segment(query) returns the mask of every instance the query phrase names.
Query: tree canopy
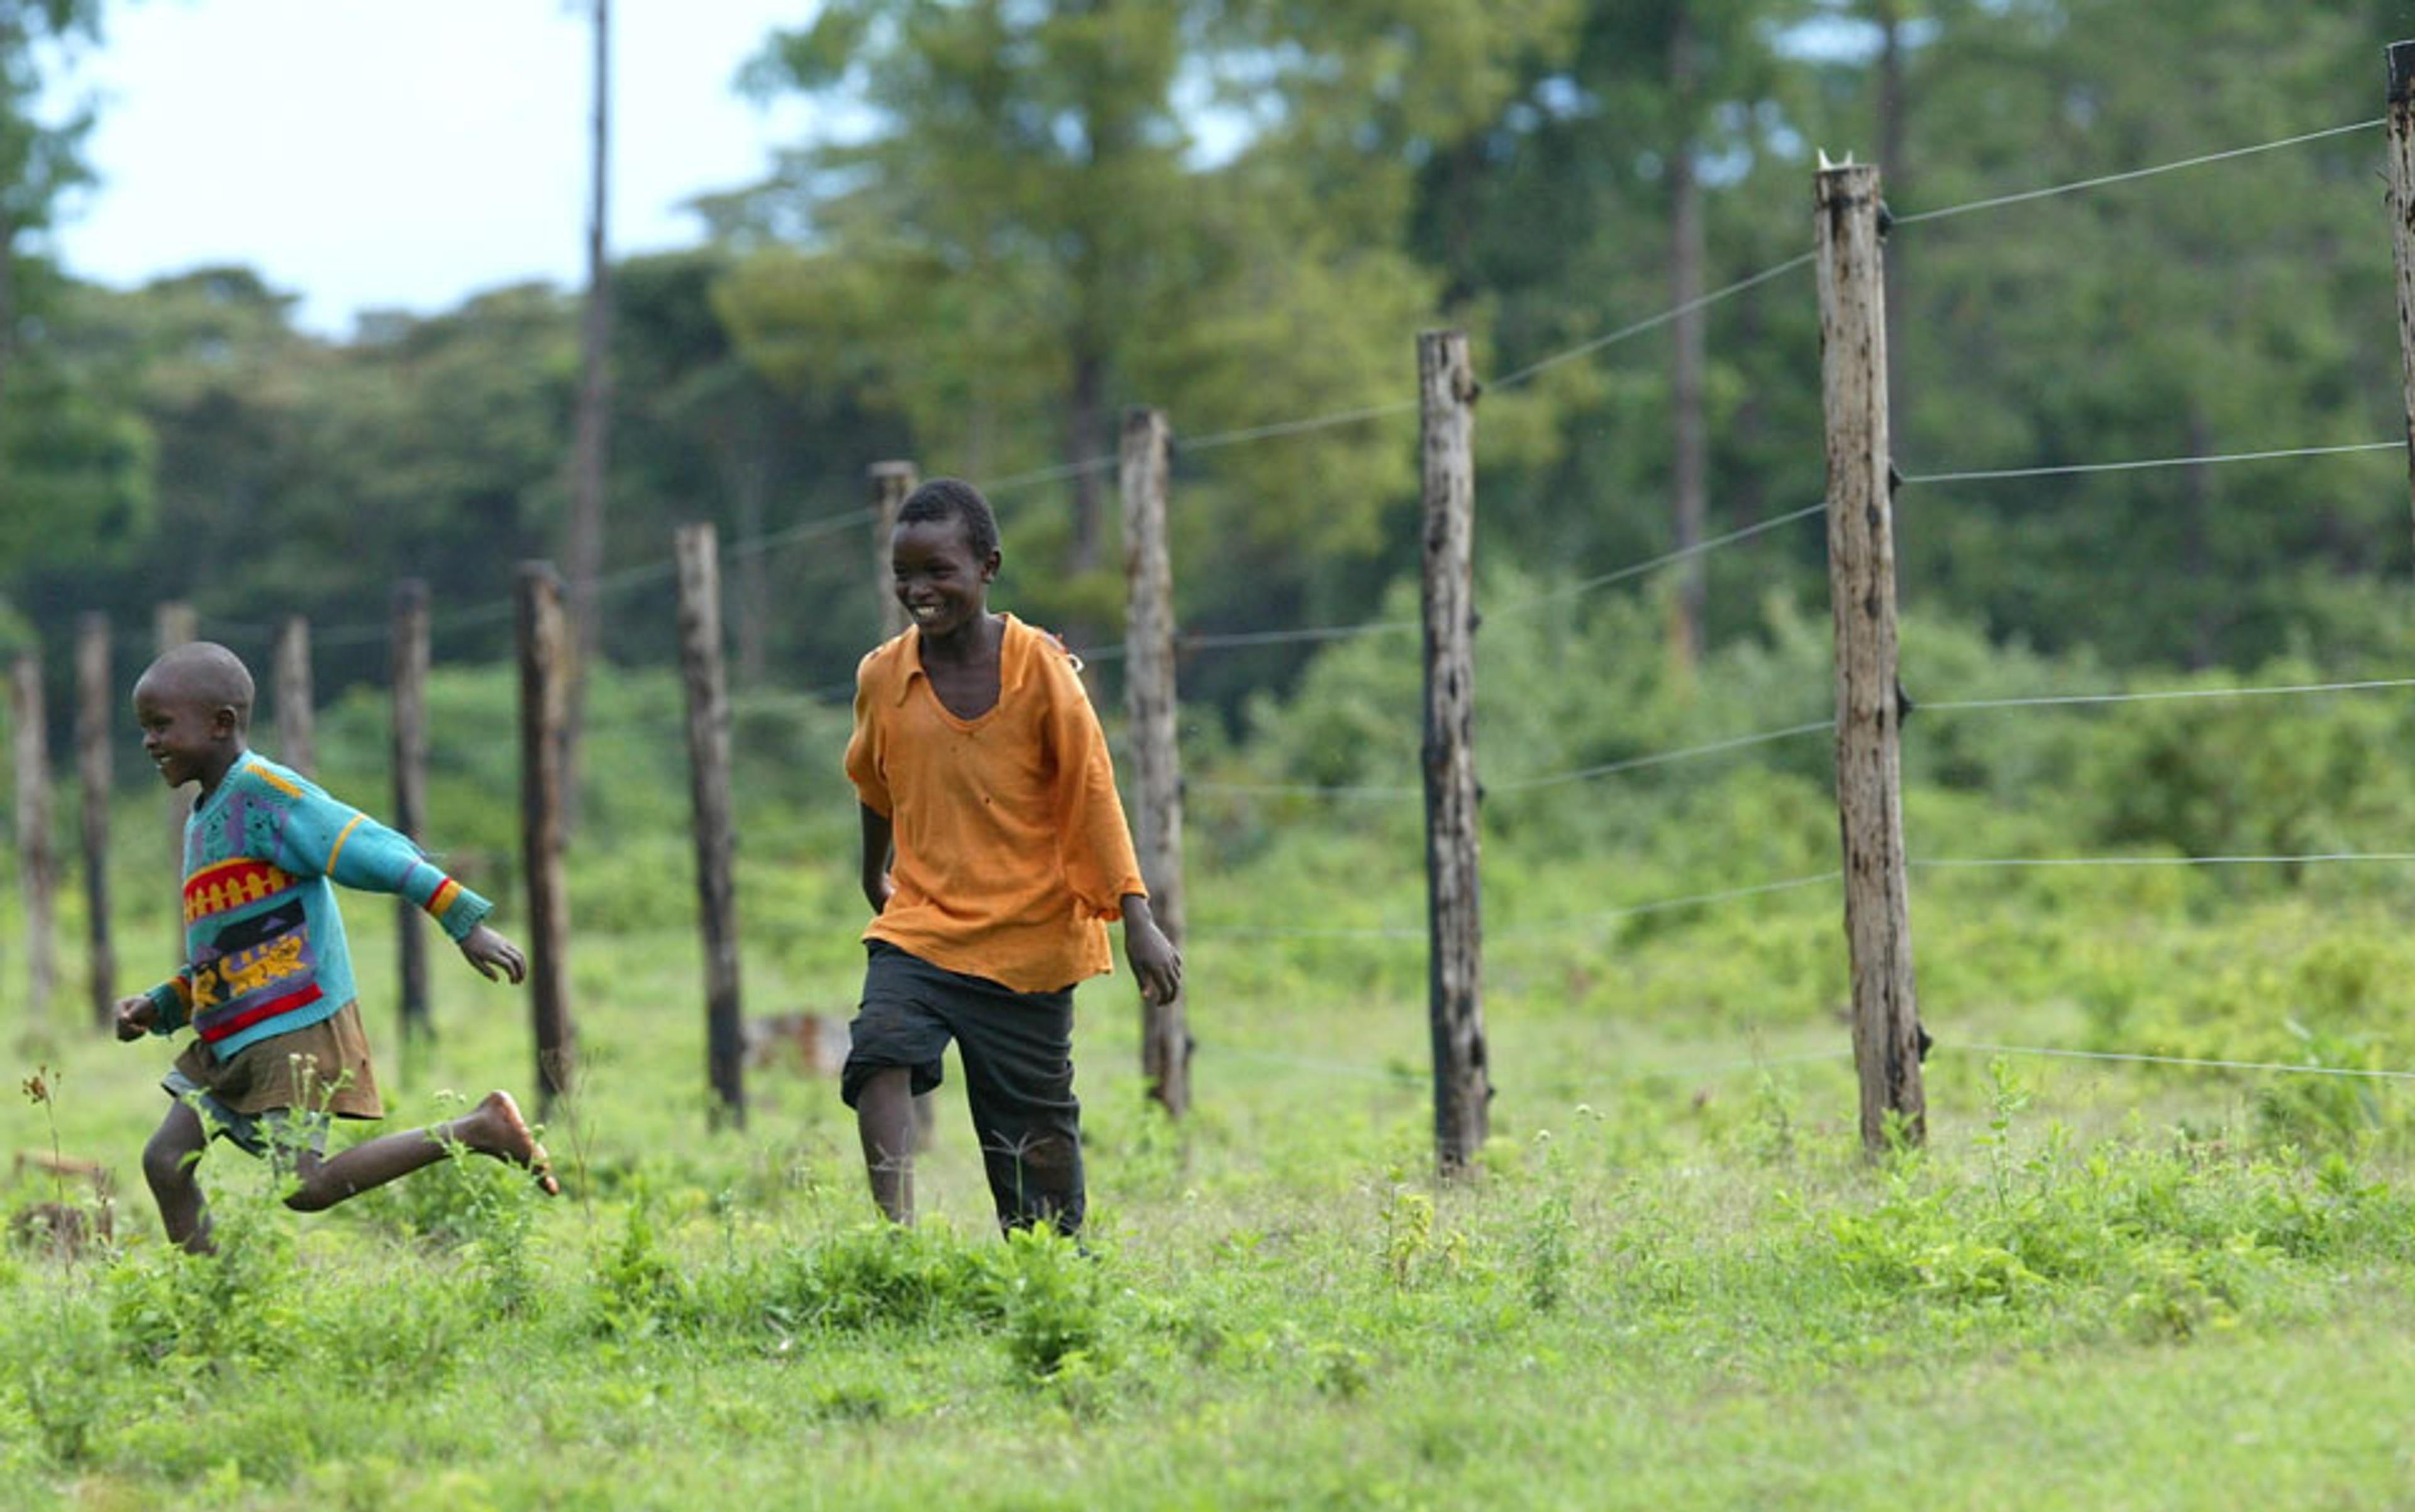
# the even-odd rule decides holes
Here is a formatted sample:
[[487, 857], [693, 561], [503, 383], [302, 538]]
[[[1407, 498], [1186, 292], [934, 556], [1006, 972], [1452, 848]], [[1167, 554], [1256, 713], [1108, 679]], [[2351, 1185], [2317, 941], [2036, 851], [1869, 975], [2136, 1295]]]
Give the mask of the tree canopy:
[[[1699, 427], [1704, 531], [1737, 531], [1820, 498], [1816, 313], [1808, 272], [1783, 272], [1703, 309], [1691, 394], [1672, 379], [1674, 267], [1697, 246], [1691, 286], [1715, 293], [1806, 251], [1814, 153], [1880, 155], [1897, 226], [1888, 246], [1904, 594], [2007, 640], [2093, 649], [2115, 665], [2242, 662], [2293, 649], [2351, 662], [2394, 651], [2405, 621], [2389, 581], [2410, 562], [2402, 464], [2384, 455], [1990, 481], [1919, 482], [1928, 474], [2389, 440], [2401, 430], [2378, 132], [2350, 132], [2144, 180], [1937, 218], [1926, 212], [2371, 119], [2398, 6], [2331, 0], [2280, 11], [2242, 0], [832, 0], [745, 64], [747, 88], [817, 99], [834, 127], [711, 199], [696, 247], [621, 262], [608, 592], [649, 606], [673, 522], [704, 516], [738, 542], [746, 674], [814, 689], [839, 683], [875, 624], [870, 544], [852, 545], [865, 463], [892, 455], [998, 486], [1012, 603], [1098, 644], [1119, 621], [1111, 457], [1123, 405], [1164, 406], [1179, 450], [1175, 545], [1183, 624], [1205, 632], [1366, 619], [1414, 560], [1414, 333], [1444, 322], [1468, 327], [1492, 383], [1480, 412], [1482, 557], [1577, 581], [1669, 549], [1688, 423]], [[98, 36], [92, 0], [0, 1], [0, 591], [39, 625], [183, 595], [236, 636], [299, 609], [336, 622], [331, 677], [377, 675], [376, 622], [396, 576], [433, 577], [448, 654], [497, 650], [510, 560], [559, 546], [578, 345], [572, 297], [547, 287], [496, 289], [436, 316], [370, 315], [343, 341], [297, 330], [290, 299], [246, 268], [193, 268], [123, 292], [83, 284], [47, 254], [43, 230], [80, 174], [79, 122], [30, 114], [46, 61]], [[1818, 596], [1820, 541], [1808, 529], [1706, 559], [1710, 640], [1763, 634], [1769, 595]], [[1231, 711], [1313, 653], [1290, 645], [1196, 661], [1185, 687]], [[668, 656], [652, 607], [606, 618], [608, 654]]]

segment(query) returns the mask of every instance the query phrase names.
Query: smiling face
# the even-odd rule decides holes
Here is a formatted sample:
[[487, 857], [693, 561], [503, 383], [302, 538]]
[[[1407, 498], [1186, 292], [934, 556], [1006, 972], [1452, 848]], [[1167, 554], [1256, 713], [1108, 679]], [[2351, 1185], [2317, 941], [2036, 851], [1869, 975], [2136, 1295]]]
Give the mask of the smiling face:
[[135, 689], [134, 707], [145, 754], [171, 787], [193, 781], [209, 781], [224, 771], [239, 750], [234, 739], [236, 726], [232, 708], [217, 706], [174, 686], [145, 678]]
[[979, 622], [986, 613], [986, 589], [998, 572], [1001, 558], [995, 549], [977, 559], [961, 517], [901, 521], [892, 535], [892, 566], [896, 597], [925, 638], [948, 639]]
[[210, 643], [193, 643], [164, 653], [139, 679], [134, 691], [134, 709], [145, 753], [171, 786], [197, 781], [209, 790], [241, 755], [253, 690], [248, 672], [230, 651]]

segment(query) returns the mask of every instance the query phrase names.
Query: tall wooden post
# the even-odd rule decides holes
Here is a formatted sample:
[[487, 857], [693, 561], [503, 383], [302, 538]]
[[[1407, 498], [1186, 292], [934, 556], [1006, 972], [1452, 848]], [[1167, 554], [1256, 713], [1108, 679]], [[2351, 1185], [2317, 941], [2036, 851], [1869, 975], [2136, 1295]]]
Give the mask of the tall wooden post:
[[918, 485], [917, 466], [908, 459], [873, 462], [867, 472], [873, 514], [873, 580], [879, 607], [882, 639], [890, 639], [903, 632], [908, 622], [905, 609], [894, 594], [891, 543], [900, 508]]
[[[395, 827], [418, 843], [425, 837], [429, 742], [425, 690], [430, 664], [428, 590], [423, 579], [406, 579], [396, 585], [390, 636], [390, 672], [393, 702], [391, 747]], [[407, 899], [398, 899], [398, 944], [401, 1025], [405, 1042], [431, 1036], [425, 912]]]
[[2411, 504], [2415, 502], [2415, 41], [2398, 41], [2387, 48], [2387, 82], [2388, 194], [2393, 244], [2404, 404], [2408, 437]]
[[[1181, 776], [1177, 729], [1177, 694], [1167, 505], [1171, 441], [1164, 412], [1156, 409], [1132, 408], [1123, 416], [1119, 473], [1128, 592], [1126, 683], [1136, 798], [1133, 825], [1142, 874], [1149, 891], [1152, 915], [1178, 950], [1185, 936]], [[1142, 1003], [1141, 1063], [1148, 1095], [1178, 1118], [1189, 1109], [1187, 996], [1179, 992], [1169, 1004]]]
[[735, 1127], [744, 1127], [740, 953], [733, 872], [734, 827], [730, 769], [730, 713], [726, 681], [716, 534], [710, 522], [679, 527], [674, 539], [678, 568], [678, 619], [686, 706], [700, 925], [704, 949], [709, 1081], [719, 1100], [721, 1116]]
[[1430, 998], [1437, 1168], [1446, 1177], [1463, 1172], [1489, 1134], [1489, 1056], [1481, 1011], [1478, 801], [1473, 735], [1475, 696], [1473, 662], [1474, 407], [1478, 393], [1463, 332], [1421, 333], [1418, 345], [1422, 418], [1424, 718], [1422, 758], [1426, 804], [1430, 927]]
[[1915, 1143], [1926, 1134], [1901, 807], [1895, 572], [1879, 170], [1874, 166], [1823, 167], [1817, 174], [1817, 237], [1826, 457], [1828, 544], [1836, 650], [1837, 768], [1862, 1138], [1870, 1152], [1884, 1148], [1891, 1119]]
[[[170, 865], [166, 874], [172, 880], [169, 936], [173, 968], [181, 970], [187, 963], [183, 894], [185, 851], [184, 831], [195, 801], [197, 788], [189, 784], [172, 789], [166, 802], [167, 838]], [[196, 612], [188, 603], [178, 601], [161, 604], [155, 612], [156, 645], [159, 654], [197, 639], [198, 631]]]
[[14, 657], [11, 680], [11, 703], [15, 740], [15, 824], [21, 884], [26, 930], [27, 1020], [30, 1026], [46, 1026], [56, 974], [53, 889], [54, 868], [51, 835], [50, 773], [42, 661], [38, 649], [27, 649]]
[[77, 734], [79, 784], [82, 790], [81, 833], [87, 921], [87, 984], [95, 1025], [107, 1031], [114, 1025], [115, 978], [109, 870], [109, 814], [112, 785], [112, 737], [120, 705], [111, 686], [111, 621], [106, 613], [91, 612], [80, 619], [76, 662], [78, 698]]
[[527, 882], [531, 996], [538, 1085], [542, 1106], [549, 1110], [571, 1088], [576, 1044], [567, 1000], [568, 909], [562, 872], [565, 741], [562, 738], [568, 712], [570, 663], [575, 653], [564, 620], [562, 581], [549, 561], [522, 562], [517, 579], [520, 726], [523, 865]]
[[277, 714], [280, 763], [308, 777], [316, 773], [309, 626], [307, 618], [295, 614], [283, 621], [276, 644], [274, 657]]

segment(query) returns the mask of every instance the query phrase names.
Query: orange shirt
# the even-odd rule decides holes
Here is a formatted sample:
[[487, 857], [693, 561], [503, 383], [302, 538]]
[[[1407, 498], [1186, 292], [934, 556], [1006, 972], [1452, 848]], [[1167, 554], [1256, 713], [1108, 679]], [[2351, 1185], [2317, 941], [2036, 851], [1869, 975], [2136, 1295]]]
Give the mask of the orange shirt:
[[1100, 725], [1070, 655], [1052, 638], [1008, 615], [1000, 652], [1000, 690], [997, 705], [977, 719], [959, 719], [941, 705], [921, 663], [919, 628], [911, 627], [868, 654], [861, 663], [846, 771], [864, 804], [892, 820], [894, 895], [863, 933], [942, 967], [992, 980], [1019, 992], [1053, 991], [1113, 968], [1104, 921], [1119, 919], [1122, 895], [1146, 894]]

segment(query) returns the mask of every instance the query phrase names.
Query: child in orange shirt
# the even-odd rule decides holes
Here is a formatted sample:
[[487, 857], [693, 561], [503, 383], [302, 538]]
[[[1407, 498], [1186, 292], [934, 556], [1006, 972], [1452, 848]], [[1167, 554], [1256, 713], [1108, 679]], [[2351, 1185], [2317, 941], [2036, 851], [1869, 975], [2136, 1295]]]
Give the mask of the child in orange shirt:
[[999, 1222], [1010, 1229], [1048, 1222], [1068, 1235], [1080, 1229], [1086, 1198], [1070, 1052], [1073, 983], [1113, 968], [1103, 923], [1121, 918], [1127, 957], [1150, 1002], [1169, 1001], [1180, 986], [1181, 959], [1151, 917], [1102, 732], [1072, 658], [1054, 637], [987, 607], [986, 592], [1001, 563], [996, 520], [984, 498], [967, 482], [938, 478], [917, 489], [901, 507], [892, 544], [895, 591], [913, 624], [862, 660], [845, 768], [861, 799], [862, 889], [877, 916], [865, 931], [868, 972], [842, 1079], [842, 1099], [855, 1110], [874, 1198], [892, 1220], [912, 1221], [913, 1097], [940, 1085], [945, 1046], [956, 1042]]

